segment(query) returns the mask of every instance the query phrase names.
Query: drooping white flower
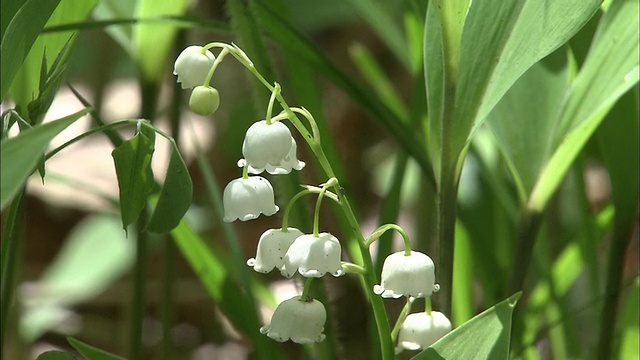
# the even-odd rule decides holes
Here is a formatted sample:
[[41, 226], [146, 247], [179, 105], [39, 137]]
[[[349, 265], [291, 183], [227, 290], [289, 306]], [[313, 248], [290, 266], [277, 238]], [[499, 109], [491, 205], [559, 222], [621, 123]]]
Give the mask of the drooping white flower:
[[344, 275], [344, 271], [341, 264], [341, 247], [340, 243], [336, 237], [328, 233], [320, 233], [318, 237], [311, 234], [299, 236], [288, 249], [285, 255], [284, 261], [284, 265], [281, 270], [282, 275], [288, 277], [292, 277], [297, 270], [303, 277], [321, 277], [328, 272], [336, 277]]
[[398, 298], [402, 296], [412, 296], [417, 298], [421, 298], [431, 296], [434, 290], [438, 288], [435, 284], [435, 267], [433, 262], [429, 256], [419, 252], [411, 251], [410, 255], [405, 255], [404, 250], [390, 255], [384, 260], [381, 278], [381, 285], [375, 285], [373, 291], [377, 294], [385, 298]]
[[200, 85], [204, 85], [205, 80], [215, 60], [215, 56], [209, 50], [203, 51], [205, 49], [201, 46], [197, 46], [193, 45], [188, 47], [183, 50], [175, 61], [173, 74], [178, 76], [177, 80], [181, 85], [182, 89], [192, 88]]
[[284, 301], [278, 305], [272, 317], [270, 324], [263, 326], [260, 330], [260, 332], [277, 341], [282, 342], [289, 340], [301, 344], [306, 344], [323, 341], [327, 337], [323, 333], [326, 320], [326, 311], [324, 305], [320, 302], [314, 299], [300, 300], [300, 295]]
[[432, 345], [438, 340], [451, 331], [452, 327], [451, 322], [442, 312], [432, 311], [430, 316], [425, 312], [409, 314], [406, 318], [401, 327], [398, 336], [398, 346], [399, 350], [403, 349], [414, 350], [424, 349]]
[[261, 120], [250, 126], [246, 133], [242, 149], [242, 153], [249, 167], [249, 172], [255, 174], [261, 174], [265, 169], [272, 174], [287, 174], [293, 169], [299, 170], [303, 168], [305, 164], [297, 160], [296, 154], [295, 154], [297, 147], [288, 127], [280, 122], [276, 121], [267, 124], [265, 120]]
[[213, 114], [218, 108], [220, 104], [220, 99], [218, 91], [214, 88], [209, 86], [205, 86], [199, 85], [194, 88], [190, 97], [189, 102], [189, 106], [191, 110], [195, 113], [199, 115], [206, 116]]
[[282, 229], [269, 229], [262, 234], [258, 242], [256, 258], [252, 258], [247, 261], [248, 265], [254, 268], [255, 272], [268, 273], [274, 268], [280, 269], [284, 264], [284, 258], [287, 251], [296, 238], [304, 234], [296, 228], [288, 227], [286, 232]]
[[264, 170], [273, 175], [281, 175], [288, 174], [294, 169], [298, 171], [302, 170], [306, 166], [305, 162], [298, 160], [296, 155], [297, 151], [297, 144], [292, 136], [292, 145], [290, 150], [288, 154], [284, 157], [282, 161], [279, 165], [275, 166], [268, 163], [264, 169], [257, 169], [250, 165], [249, 165], [248, 169], [249, 173], [256, 174], [260, 174]]
[[225, 188], [223, 193], [224, 217], [224, 222], [231, 222], [237, 219], [245, 221], [257, 218], [262, 213], [267, 216], [275, 214], [280, 209], [275, 204], [273, 187], [266, 179], [259, 176], [251, 176], [247, 178], [240, 178], [232, 180]]

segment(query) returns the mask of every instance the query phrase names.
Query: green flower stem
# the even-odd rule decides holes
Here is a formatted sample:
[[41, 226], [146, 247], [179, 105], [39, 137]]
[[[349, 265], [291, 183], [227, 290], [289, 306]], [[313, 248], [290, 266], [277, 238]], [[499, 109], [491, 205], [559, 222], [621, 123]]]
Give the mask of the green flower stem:
[[[213, 75], [216, 69], [229, 52], [228, 48], [223, 48], [214, 61], [214, 62], [205, 79], [203, 86], [209, 86], [210, 83]], [[203, 51], [207, 50], [205, 46], [205, 48]]]
[[248, 171], [248, 164], [244, 163], [246, 164], [243, 167], [243, 172], [242, 177], [243, 179], [247, 179], [249, 178]]
[[345, 272], [346, 273], [350, 273], [362, 275], [366, 273], [367, 271], [365, 268], [353, 263], [343, 261], [341, 264], [342, 268]]
[[106, 133], [110, 130], [121, 127], [126, 126], [137, 125], [141, 122], [147, 122], [146, 120], [134, 119], [129, 119], [112, 123], [92, 129], [68, 141], [46, 154], [45, 161], [49, 159], [67, 147], [87, 137], [95, 134], [104, 132]]
[[456, 207], [458, 177], [453, 173], [448, 173], [451, 175], [445, 178], [438, 192], [438, 264], [439, 282], [442, 290], [438, 297], [438, 305], [442, 312], [449, 317], [451, 316], [452, 302], [453, 276], [454, 245], [455, 237]]
[[272, 116], [273, 106], [276, 96], [276, 94], [280, 92], [281, 88], [279, 84], [276, 82], [269, 101], [266, 112], [265, 121], [267, 125], [271, 124], [272, 120]]
[[372, 243], [379, 239], [386, 231], [391, 230], [395, 230], [402, 235], [405, 247], [405, 256], [411, 255], [411, 245], [410, 240], [408, 236], [404, 230], [399, 225], [393, 224], [386, 224], [381, 226], [377, 229], [369, 236], [365, 242], [365, 246], [370, 247]]
[[[317, 194], [324, 190], [321, 188], [311, 186], [306, 186], [306, 188], [295, 195], [291, 198], [287, 204], [283, 213], [282, 228], [282, 232], [287, 232], [288, 226], [289, 213], [293, 207], [293, 204], [300, 198], [305, 195], [314, 193]], [[333, 193], [329, 191], [325, 190], [324, 196], [328, 197], [338, 203], [339, 203], [337, 196]]]
[[391, 333], [391, 337], [394, 344], [397, 340], [397, 337], [400, 330], [407, 316], [410, 312], [412, 304], [415, 300], [415, 298], [408, 296], [407, 300], [405, 305], [401, 311], [395, 324]]
[[313, 277], [309, 277], [307, 278], [306, 279], [303, 287], [303, 291], [300, 297], [300, 301], [308, 301], [310, 298], [309, 293], [311, 286], [311, 284], [314, 278]]
[[[374, 272], [368, 270], [363, 276], [363, 287], [371, 303], [381, 347], [382, 359], [389, 360], [395, 358], [394, 346], [391, 337], [391, 331], [382, 297], [373, 294], [373, 286], [379, 282]], [[291, 122], [296, 128], [308, 144], [328, 178], [335, 178], [335, 173], [320, 144], [319, 135], [315, 129], [316, 125], [309, 117], [314, 134], [310, 133], [292, 109], [286, 102], [281, 93], [277, 93], [276, 98]], [[366, 269], [373, 269], [373, 264], [369, 250], [365, 243], [365, 239], [360, 230], [360, 226], [346, 194], [341, 193], [336, 189], [340, 206], [349, 225], [352, 229], [358, 243], [363, 262], [362, 266]], [[206, 46], [217, 46], [229, 49], [231, 55], [235, 58], [251, 72], [267, 89], [273, 93], [274, 88], [257, 70], [249, 58], [239, 47], [221, 43], [213, 43]]]
[[426, 297], [425, 300], [425, 312], [427, 315], [431, 315], [432, 311], [431, 297]]
[[337, 180], [334, 176], [326, 182], [326, 183], [322, 185], [322, 189], [318, 196], [316, 203], [314, 215], [313, 229], [313, 233], [314, 237], [319, 237], [319, 221], [320, 207], [325, 193], [328, 188], [337, 184]]

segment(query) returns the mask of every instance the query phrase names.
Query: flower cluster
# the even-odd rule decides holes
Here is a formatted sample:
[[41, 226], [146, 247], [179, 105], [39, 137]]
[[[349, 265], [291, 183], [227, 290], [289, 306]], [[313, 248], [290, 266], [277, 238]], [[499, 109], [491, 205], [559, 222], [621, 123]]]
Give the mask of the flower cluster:
[[[243, 159], [238, 160], [238, 166], [244, 170], [242, 176], [229, 182], [223, 192], [224, 221], [231, 222], [236, 220], [245, 221], [255, 219], [262, 215], [271, 216], [280, 210], [275, 203], [273, 187], [269, 181], [260, 175], [264, 172], [273, 175], [289, 174], [293, 170], [302, 170], [306, 164], [297, 158], [297, 144], [289, 129], [282, 121], [288, 118], [282, 114], [272, 117], [270, 112], [281, 88], [277, 84], [273, 88], [265, 119], [253, 123], [247, 130], [242, 146]], [[341, 262], [341, 244], [335, 236], [325, 232], [319, 233], [316, 220], [313, 234], [305, 234], [296, 228], [286, 226], [287, 216], [285, 211], [283, 226], [279, 229], [270, 229], [264, 232], [258, 242], [256, 257], [248, 260], [247, 264], [258, 272], [267, 273], [277, 268], [284, 277], [291, 278], [297, 273], [306, 278], [319, 278], [328, 273], [336, 277], [345, 274]], [[301, 344], [321, 341], [326, 337], [323, 333], [326, 314], [323, 304], [307, 296], [308, 288], [305, 284], [303, 294], [285, 301], [278, 306], [269, 324], [261, 328], [261, 332], [278, 341], [291, 340]], [[175, 61], [174, 73], [184, 88], [193, 88], [189, 104], [192, 111], [204, 115], [212, 113], [219, 105], [218, 91], [208, 85], [218, 63], [231, 49], [224, 47], [217, 58], [208, 50], [208, 46], [188, 46]], [[328, 187], [335, 186], [334, 182], [328, 181], [318, 193], [318, 205]], [[304, 190], [301, 194], [313, 192]], [[237, 51], [235, 55], [244, 55]]]
[[[284, 120], [289, 120], [315, 150], [319, 147], [318, 128], [311, 114], [303, 108], [289, 108], [280, 95], [280, 87], [277, 83], [273, 86], [266, 84], [244, 52], [234, 45], [212, 43], [205, 46], [188, 46], [175, 61], [174, 72], [183, 89], [192, 89], [189, 106], [196, 114], [209, 115], [216, 111], [220, 103], [218, 91], [209, 84], [218, 65], [226, 55], [231, 54], [260, 79], [271, 92], [265, 118], [254, 123], [247, 129], [242, 146], [243, 158], [238, 161], [238, 167], [242, 168], [242, 176], [229, 182], [223, 192], [224, 222], [246, 221], [258, 218], [262, 214], [270, 217], [281, 209], [276, 205], [273, 186], [260, 174], [281, 175], [304, 169], [305, 163], [297, 159], [297, 144]], [[250, 258], [246, 263], [257, 272], [268, 273], [276, 268], [283, 277], [292, 278], [297, 272], [306, 279], [302, 293], [279, 304], [268, 325], [262, 326], [260, 332], [279, 342], [290, 341], [302, 344], [322, 341], [325, 337], [323, 332], [327, 314], [323, 304], [309, 296], [309, 285], [312, 280], [328, 273], [336, 277], [344, 275], [348, 271], [362, 274], [372, 270], [341, 261], [341, 242], [330, 233], [319, 231], [319, 210], [323, 197], [342, 203], [339, 194], [340, 187], [335, 176], [319, 187], [307, 186], [290, 200], [285, 208], [281, 229], [267, 229], [259, 238], [255, 258]], [[451, 323], [441, 312], [431, 312], [429, 297], [440, 288], [435, 283], [435, 268], [430, 256], [411, 250], [407, 234], [398, 225], [390, 224], [379, 228], [363, 244], [365, 249], [391, 228], [399, 231], [405, 239], [405, 251], [389, 255], [384, 261], [380, 284], [373, 286], [372, 292], [384, 298], [407, 297], [409, 307], [413, 298], [426, 298], [426, 312], [410, 314], [398, 320], [398, 349], [418, 349], [428, 347], [451, 330]], [[312, 234], [308, 234], [287, 225], [289, 212], [295, 200], [306, 194], [317, 194]], [[297, 117], [296, 112], [308, 119], [314, 134], [309, 132]], [[272, 116], [273, 105], [277, 99], [285, 110], [276, 116]], [[222, 48], [217, 57], [209, 50], [215, 47]]]

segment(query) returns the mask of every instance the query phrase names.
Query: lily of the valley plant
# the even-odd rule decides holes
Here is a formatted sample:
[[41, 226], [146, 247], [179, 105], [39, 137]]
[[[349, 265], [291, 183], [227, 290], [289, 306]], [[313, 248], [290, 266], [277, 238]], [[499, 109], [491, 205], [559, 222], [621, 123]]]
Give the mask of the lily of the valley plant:
[[[224, 221], [231, 222], [237, 220], [245, 221], [275, 214], [280, 208], [275, 202], [273, 185], [260, 174], [285, 175], [294, 170], [301, 171], [306, 164], [297, 158], [297, 145], [286, 122], [290, 123], [305, 139], [327, 175], [328, 180], [319, 186], [307, 185], [285, 205], [281, 229], [267, 229], [257, 242], [256, 256], [246, 261], [256, 272], [268, 273], [276, 268], [285, 278], [291, 278], [298, 274], [305, 279], [302, 293], [281, 303], [276, 309], [269, 324], [262, 327], [260, 332], [277, 341], [283, 342], [288, 340], [303, 344], [323, 341], [327, 314], [324, 305], [310, 294], [310, 282], [327, 274], [338, 277], [348, 274], [362, 276], [368, 292], [385, 353], [393, 350], [390, 345], [397, 341], [397, 352], [405, 349], [416, 350], [428, 347], [451, 330], [451, 324], [444, 314], [431, 310], [430, 296], [440, 288], [435, 282], [435, 266], [431, 258], [425, 254], [412, 250], [408, 234], [396, 224], [383, 225], [365, 239], [358, 225], [354, 235], [359, 239], [363, 260], [362, 265], [342, 261], [342, 245], [340, 239], [327, 232], [320, 232], [319, 214], [322, 201], [327, 198], [337, 203], [350, 221], [357, 224], [347, 198], [340, 190], [340, 183], [325, 156], [319, 141], [319, 132], [313, 116], [304, 108], [290, 107], [281, 94], [280, 84], [271, 85], [255, 68], [245, 53], [236, 45], [214, 42], [203, 46], [188, 46], [176, 59], [174, 70], [183, 89], [192, 89], [189, 105], [193, 112], [203, 115], [212, 114], [220, 104], [219, 92], [209, 84], [215, 70], [224, 58], [230, 54], [250, 71], [271, 92], [265, 118], [256, 122], [247, 129], [242, 148], [243, 158], [237, 162], [243, 173], [225, 187], [223, 197]], [[406, 250], [388, 255], [384, 262], [380, 284], [374, 271], [368, 248], [388, 230], [398, 231], [403, 237]], [[310, 194], [317, 195], [312, 233], [306, 234], [288, 224], [289, 212], [293, 203], [301, 197]], [[396, 298], [407, 297], [407, 306], [391, 332], [381, 298]], [[425, 298], [425, 308], [423, 312], [409, 314], [411, 304], [415, 298]], [[276, 100], [284, 110], [278, 114], [272, 114]], [[308, 131], [298, 115], [309, 122], [312, 132]], [[220, 49], [216, 57], [212, 49]]]

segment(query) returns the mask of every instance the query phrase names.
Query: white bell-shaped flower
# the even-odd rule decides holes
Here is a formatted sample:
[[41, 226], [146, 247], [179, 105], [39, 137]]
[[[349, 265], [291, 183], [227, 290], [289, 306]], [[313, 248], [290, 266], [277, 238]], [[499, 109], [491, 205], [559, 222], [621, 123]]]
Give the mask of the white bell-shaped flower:
[[251, 176], [247, 178], [240, 178], [232, 180], [225, 188], [223, 194], [224, 216], [223, 220], [226, 222], [231, 222], [237, 219], [245, 221], [257, 218], [262, 213], [267, 216], [275, 214], [280, 209], [275, 204], [273, 187], [266, 179], [259, 176]]
[[250, 165], [249, 165], [248, 169], [249, 173], [256, 174], [260, 174], [264, 170], [273, 175], [281, 175], [288, 174], [294, 169], [298, 171], [302, 170], [305, 167], [306, 163], [297, 159], [297, 144], [292, 136], [292, 145], [290, 150], [288, 154], [284, 157], [282, 161], [279, 165], [275, 166], [268, 163], [264, 169], [257, 169]]
[[289, 340], [301, 344], [306, 344], [323, 341], [327, 337], [323, 333], [326, 320], [326, 311], [324, 305], [320, 302], [314, 299], [300, 300], [300, 296], [296, 296], [279, 304], [272, 317], [270, 324], [263, 326], [260, 330], [260, 332], [277, 341], [282, 342]]
[[304, 234], [296, 228], [288, 227], [286, 232], [282, 229], [270, 229], [264, 232], [261, 236], [258, 243], [256, 257], [248, 260], [247, 264], [255, 269], [255, 271], [263, 273], [268, 273], [274, 268], [280, 269], [284, 264], [284, 258], [287, 251], [296, 238]]
[[438, 288], [435, 284], [435, 267], [431, 258], [423, 253], [411, 251], [410, 255], [405, 255], [404, 250], [390, 255], [384, 260], [381, 278], [381, 285], [375, 285], [373, 291], [377, 294], [385, 298], [398, 298], [402, 296], [412, 296], [417, 298], [421, 298], [431, 296], [434, 290]]
[[340, 243], [336, 237], [328, 233], [320, 233], [318, 237], [311, 234], [299, 236], [288, 249], [285, 255], [284, 261], [284, 265], [281, 270], [282, 275], [288, 277], [292, 277], [297, 270], [303, 277], [321, 277], [328, 272], [336, 277], [344, 275], [344, 271], [341, 264], [341, 247]]
[[182, 89], [193, 88], [200, 85], [204, 85], [208, 73], [212, 67], [216, 57], [208, 50], [204, 51], [203, 46], [188, 46], [183, 50], [175, 61], [173, 74], [178, 76], [177, 80], [181, 85]]
[[261, 173], [266, 169], [269, 173], [276, 174], [290, 173], [291, 168], [302, 168], [304, 163], [300, 164], [295, 155], [295, 148], [291, 156], [292, 147], [294, 147], [294, 140], [288, 127], [282, 123], [277, 121], [267, 124], [265, 120], [261, 120], [250, 126], [246, 133], [242, 149], [243, 155], [249, 166], [249, 172], [255, 174]]
[[442, 312], [432, 311], [430, 316], [425, 312], [409, 314], [406, 318], [401, 327], [398, 336], [398, 350], [406, 349], [409, 350], [415, 350], [424, 349], [432, 345], [438, 340], [451, 331], [452, 327], [451, 322]]

